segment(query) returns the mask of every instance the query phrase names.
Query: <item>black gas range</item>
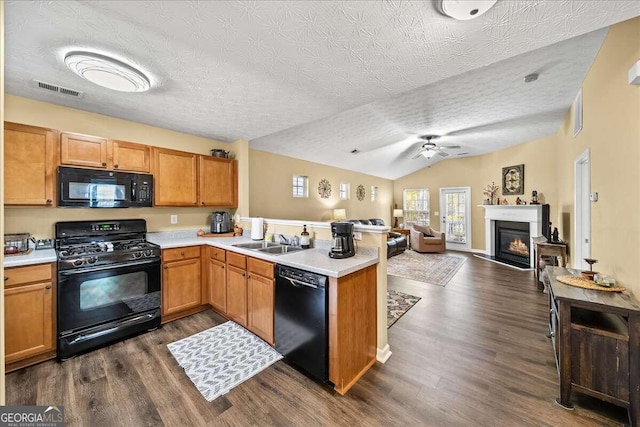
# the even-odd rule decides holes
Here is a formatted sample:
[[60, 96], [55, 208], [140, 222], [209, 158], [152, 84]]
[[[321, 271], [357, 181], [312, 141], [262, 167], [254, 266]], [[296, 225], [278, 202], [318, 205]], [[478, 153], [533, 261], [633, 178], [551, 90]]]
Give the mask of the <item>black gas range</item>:
[[57, 311], [58, 317], [58, 359], [63, 360], [78, 354], [160, 326], [161, 264], [161, 251], [159, 246], [146, 241], [146, 221], [139, 219], [127, 220], [57, 222], [55, 226], [58, 273]]

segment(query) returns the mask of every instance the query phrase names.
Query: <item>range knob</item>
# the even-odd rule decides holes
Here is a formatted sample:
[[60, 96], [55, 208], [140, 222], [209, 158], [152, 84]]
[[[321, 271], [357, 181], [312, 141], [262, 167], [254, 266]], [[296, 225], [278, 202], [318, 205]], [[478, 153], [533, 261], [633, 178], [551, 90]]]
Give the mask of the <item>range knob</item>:
[[134, 258], [141, 258], [143, 256], [143, 252], [142, 251], [138, 251], [133, 253]]
[[148, 257], [148, 256], [152, 256], [153, 252], [151, 249], [147, 249], [146, 251], [145, 249], [144, 255]]
[[82, 265], [84, 260], [79, 258], [79, 259], [74, 260], [73, 263], [74, 266], [80, 266]]
[[89, 258], [88, 258], [87, 262], [90, 264], [92, 264], [96, 263], [97, 259], [97, 257], [93, 256]]

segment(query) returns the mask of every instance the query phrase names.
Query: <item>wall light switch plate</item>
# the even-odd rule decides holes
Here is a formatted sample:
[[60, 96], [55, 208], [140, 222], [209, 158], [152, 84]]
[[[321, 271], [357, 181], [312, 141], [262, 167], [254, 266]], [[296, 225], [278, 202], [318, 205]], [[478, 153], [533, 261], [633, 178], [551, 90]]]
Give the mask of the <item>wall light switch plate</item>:
[[589, 200], [593, 202], [597, 202], [598, 200], [598, 193], [596, 192], [591, 192], [589, 195]]
[[362, 240], [362, 233], [360, 232], [354, 232], [353, 235], [354, 239], [357, 240]]
[[178, 216], [176, 215], [171, 215], [170, 219], [170, 223], [173, 224], [177, 224], [178, 222]]

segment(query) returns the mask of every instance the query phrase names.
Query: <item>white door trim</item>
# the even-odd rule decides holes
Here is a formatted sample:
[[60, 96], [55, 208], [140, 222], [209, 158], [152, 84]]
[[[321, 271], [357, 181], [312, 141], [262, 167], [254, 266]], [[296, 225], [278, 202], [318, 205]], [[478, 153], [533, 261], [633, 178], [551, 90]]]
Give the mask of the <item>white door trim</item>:
[[[575, 215], [574, 226], [574, 246], [573, 251], [574, 257], [572, 267], [580, 269], [589, 269], [584, 259], [591, 257], [591, 209], [589, 197], [590, 188], [590, 150], [588, 147], [583, 153], [578, 156], [574, 162], [574, 211]], [[589, 229], [585, 233], [585, 224]]]
[[466, 197], [465, 210], [465, 217], [466, 223], [465, 225], [467, 233], [467, 241], [463, 244], [460, 243], [446, 242], [446, 249], [470, 252], [472, 247], [472, 238], [471, 205], [471, 187], [444, 187], [440, 188], [440, 205], [439, 209], [440, 217], [440, 231], [445, 232], [443, 228], [444, 222], [444, 209], [445, 205], [444, 200], [444, 193], [447, 191], [451, 191], [464, 192]]

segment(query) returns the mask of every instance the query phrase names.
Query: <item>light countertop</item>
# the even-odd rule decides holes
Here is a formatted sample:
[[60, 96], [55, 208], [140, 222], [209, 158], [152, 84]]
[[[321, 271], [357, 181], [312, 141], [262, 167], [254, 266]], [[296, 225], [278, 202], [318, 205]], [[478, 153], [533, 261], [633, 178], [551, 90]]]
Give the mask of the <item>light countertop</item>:
[[147, 233], [147, 240], [160, 246], [164, 249], [189, 246], [206, 245], [212, 246], [260, 259], [333, 277], [341, 277], [378, 263], [378, 253], [377, 248], [361, 247], [357, 252], [355, 256], [343, 259], [335, 259], [328, 257], [328, 249], [313, 248], [282, 255], [275, 255], [248, 249], [235, 247], [234, 244], [253, 242], [250, 238], [244, 236], [240, 237], [198, 237], [194, 231]]
[[6, 256], [5, 254], [3, 266], [6, 268], [38, 264], [56, 262], [57, 258], [55, 250], [51, 249], [43, 249], [41, 250], [33, 250], [29, 255], [16, 255]]

